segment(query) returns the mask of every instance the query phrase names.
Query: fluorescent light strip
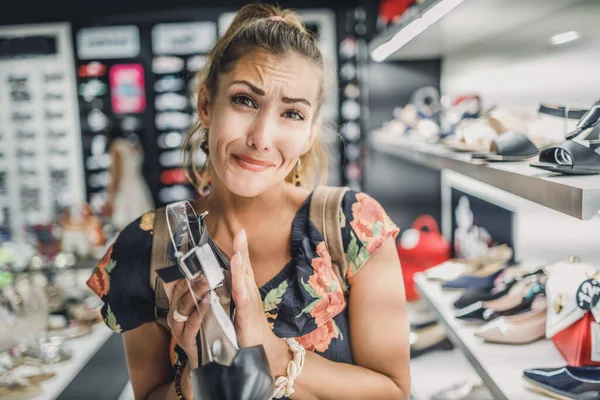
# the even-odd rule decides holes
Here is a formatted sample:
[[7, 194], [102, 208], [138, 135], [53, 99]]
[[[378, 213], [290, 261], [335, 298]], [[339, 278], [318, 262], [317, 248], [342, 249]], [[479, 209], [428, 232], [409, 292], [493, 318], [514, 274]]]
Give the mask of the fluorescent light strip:
[[559, 34], [556, 35], [551, 38], [551, 43], [554, 45], [558, 45], [566, 43], [577, 39], [580, 37], [578, 33], [579, 32], [573, 31], [563, 33]]
[[371, 56], [375, 62], [381, 62], [416, 37], [431, 25], [435, 23], [454, 8], [465, 0], [442, 0], [430, 8], [420, 17], [414, 20], [395, 34], [390, 40], [382, 44], [372, 51]]

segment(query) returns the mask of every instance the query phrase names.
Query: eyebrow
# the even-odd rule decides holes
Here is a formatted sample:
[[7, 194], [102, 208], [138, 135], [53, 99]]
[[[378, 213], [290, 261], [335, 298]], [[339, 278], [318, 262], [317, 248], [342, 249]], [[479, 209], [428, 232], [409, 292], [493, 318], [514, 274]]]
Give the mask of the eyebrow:
[[[249, 82], [245, 80], [237, 80], [239, 81], [235, 81], [231, 84], [243, 84], [247, 86], [251, 89], [253, 93], [257, 95], [264, 96], [265, 92], [261, 89], [257, 87]], [[307, 99], [303, 98], [296, 98], [284, 97], [283, 96], [282, 101], [287, 104], [296, 103], [303, 103], [310, 107], [312, 107], [310, 103]]]

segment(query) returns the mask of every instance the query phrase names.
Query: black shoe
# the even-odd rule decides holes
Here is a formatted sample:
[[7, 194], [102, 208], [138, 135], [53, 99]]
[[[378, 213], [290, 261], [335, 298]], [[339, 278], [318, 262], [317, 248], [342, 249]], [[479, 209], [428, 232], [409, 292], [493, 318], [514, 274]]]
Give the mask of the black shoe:
[[600, 367], [576, 367], [567, 366], [558, 368], [542, 368], [530, 369], [523, 372], [523, 378], [533, 386], [535, 390], [554, 398], [584, 400], [600, 399]]

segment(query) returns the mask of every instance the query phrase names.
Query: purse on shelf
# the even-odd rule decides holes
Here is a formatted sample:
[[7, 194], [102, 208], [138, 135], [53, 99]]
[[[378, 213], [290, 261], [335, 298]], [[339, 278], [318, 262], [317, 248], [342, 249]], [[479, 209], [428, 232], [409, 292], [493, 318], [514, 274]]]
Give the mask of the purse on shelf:
[[600, 281], [596, 280], [600, 277], [600, 271], [588, 264], [578, 263], [560, 262], [549, 268], [547, 273], [546, 294], [548, 300], [546, 332], [546, 336], [551, 339], [564, 358], [568, 365], [575, 366], [600, 365]]
[[419, 299], [419, 295], [414, 285], [413, 277], [415, 273], [422, 272], [427, 269], [445, 262], [451, 258], [451, 248], [450, 244], [441, 234], [437, 223], [433, 217], [429, 215], [421, 215], [414, 222], [411, 229], [405, 231], [401, 236], [397, 246], [397, 250], [401, 264], [407, 300], [412, 301]]

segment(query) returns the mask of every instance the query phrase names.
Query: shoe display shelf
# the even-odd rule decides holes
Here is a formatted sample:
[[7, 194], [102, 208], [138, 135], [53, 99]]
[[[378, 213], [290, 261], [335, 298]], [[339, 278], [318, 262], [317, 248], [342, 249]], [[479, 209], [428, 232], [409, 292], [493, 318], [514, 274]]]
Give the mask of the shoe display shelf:
[[480, 325], [458, 320], [454, 316], [453, 303], [461, 294], [457, 291], [443, 291], [439, 283], [428, 280], [422, 272], [414, 275], [414, 282], [426, 303], [436, 312], [447, 329], [449, 338], [458, 349], [462, 351], [494, 398], [500, 400], [515, 400], [519, 399], [542, 400], [548, 398], [529, 389], [528, 384], [522, 379], [523, 370], [540, 366], [563, 366], [565, 361], [549, 339], [545, 339], [526, 345], [510, 345], [486, 343], [474, 334]]
[[[65, 342], [64, 347], [71, 352], [71, 358], [66, 361], [46, 367], [49, 372], [54, 372], [55, 376], [41, 383], [42, 394], [30, 400], [55, 400], [63, 391], [75, 378], [84, 367], [108, 340], [113, 333], [103, 324], [96, 324], [91, 334], [82, 337], [69, 340]], [[4, 353], [0, 355], [0, 360], [7, 359], [9, 354]]]
[[378, 139], [374, 133], [370, 143], [371, 148], [378, 152], [398, 157], [409, 162], [437, 170], [450, 169], [467, 176], [570, 216], [583, 220], [588, 220], [594, 217], [600, 209], [600, 179], [598, 175], [584, 176], [564, 176], [531, 167], [528, 162], [490, 162], [486, 164], [478, 160], [472, 161], [470, 154], [456, 152], [441, 144], [420, 142], [399, 136], [392, 139]]
[[[550, 15], [554, 15], [581, 0], [562, 0], [558, 1], [538, 0], [521, 1], [513, 0], [424, 0], [401, 17], [399, 21], [378, 34], [369, 42], [369, 53], [391, 41], [399, 32], [405, 31], [395, 39], [400, 42], [408, 36], [407, 32], [420, 32], [411, 40], [397, 50], [383, 51], [391, 60], [412, 60], [435, 59], [481, 43], [487, 43], [488, 39], [493, 38]], [[473, 30], [473, 21], [477, 24], [476, 35]], [[405, 30], [409, 25], [413, 25]], [[444, 15], [449, 10], [448, 14]]]

